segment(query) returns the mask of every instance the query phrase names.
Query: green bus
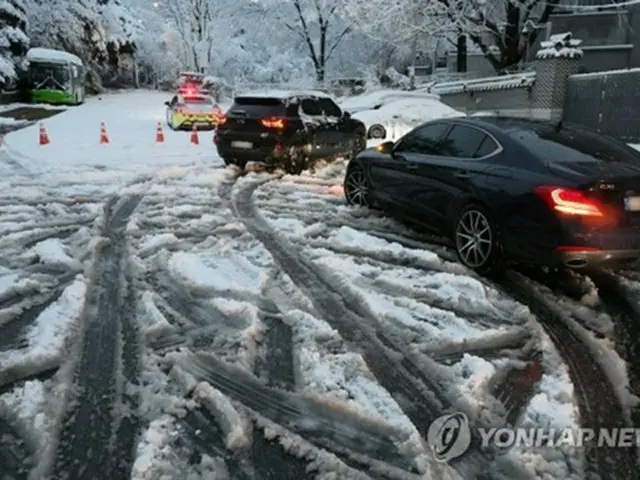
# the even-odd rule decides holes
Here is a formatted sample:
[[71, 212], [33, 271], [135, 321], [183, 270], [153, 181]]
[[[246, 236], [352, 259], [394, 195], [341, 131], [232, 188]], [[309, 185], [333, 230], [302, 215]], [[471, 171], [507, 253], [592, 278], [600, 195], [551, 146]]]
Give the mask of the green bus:
[[77, 56], [64, 51], [42, 48], [32, 48], [27, 52], [29, 92], [32, 102], [65, 105], [81, 105], [85, 99], [85, 71], [83, 63]]

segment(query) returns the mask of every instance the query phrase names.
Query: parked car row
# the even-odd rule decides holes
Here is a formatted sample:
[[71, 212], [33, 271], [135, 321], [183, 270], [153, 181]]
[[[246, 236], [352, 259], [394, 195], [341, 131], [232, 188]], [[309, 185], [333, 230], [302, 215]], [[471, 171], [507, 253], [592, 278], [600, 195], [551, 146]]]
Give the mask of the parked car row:
[[[379, 108], [364, 109], [354, 114], [343, 110], [331, 96], [315, 91], [273, 91], [237, 96], [225, 115], [216, 115], [215, 145], [225, 164], [244, 168], [248, 162], [261, 162], [268, 168], [283, 167], [288, 173], [299, 174], [319, 158], [348, 157], [344, 181], [345, 198], [348, 204], [381, 209], [396, 218], [449, 238], [462, 264], [482, 274], [496, 274], [511, 262], [574, 269], [635, 264], [640, 257], [640, 153], [617, 140], [580, 127], [526, 119], [492, 116], [466, 117], [430, 97], [392, 98], [396, 104], [432, 102], [431, 109], [438, 108], [438, 120], [423, 122], [413, 118], [414, 126], [398, 139], [367, 149], [372, 127], [356, 115], [383, 109], [389, 102], [381, 98]], [[420, 108], [411, 113], [419, 117]]]

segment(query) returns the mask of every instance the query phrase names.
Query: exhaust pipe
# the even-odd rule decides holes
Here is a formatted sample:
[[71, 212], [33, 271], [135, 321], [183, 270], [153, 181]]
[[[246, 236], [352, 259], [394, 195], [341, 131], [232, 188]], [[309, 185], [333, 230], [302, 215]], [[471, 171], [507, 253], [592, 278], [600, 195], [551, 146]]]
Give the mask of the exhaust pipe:
[[569, 259], [564, 262], [566, 267], [575, 269], [588, 267], [589, 263], [586, 259], [575, 258], [573, 259]]

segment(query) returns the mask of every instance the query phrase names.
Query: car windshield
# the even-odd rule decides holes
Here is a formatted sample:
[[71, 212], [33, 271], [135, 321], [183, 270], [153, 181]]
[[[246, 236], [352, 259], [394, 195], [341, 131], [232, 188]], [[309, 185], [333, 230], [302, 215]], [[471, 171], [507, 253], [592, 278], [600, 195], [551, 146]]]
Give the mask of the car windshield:
[[29, 68], [29, 74], [33, 88], [42, 89], [65, 90], [69, 88], [70, 76], [70, 72], [68, 66], [64, 64], [48, 63], [41, 63], [31, 62]]
[[593, 133], [572, 129], [563, 128], [558, 131], [551, 127], [543, 127], [534, 129], [517, 129], [510, 132], [511, 136], [517, 139], [530, 151], [545, 162], [552, 163], [590, 163], [625, 162], [640, 165], [640, 155], [636, 154], [632, 149], [620, 144], [609, 138]]

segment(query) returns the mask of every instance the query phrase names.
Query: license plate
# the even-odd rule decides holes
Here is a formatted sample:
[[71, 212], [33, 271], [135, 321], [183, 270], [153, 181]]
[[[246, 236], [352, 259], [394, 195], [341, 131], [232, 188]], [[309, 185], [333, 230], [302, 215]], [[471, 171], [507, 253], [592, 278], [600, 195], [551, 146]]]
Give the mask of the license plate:
[[252, 142], [238, 141], [234, 141], [230, 143], [233, 148], [249, 149], [253, 148], [253, 144]]
[[625, 210], [630, 211], [640, 211], [640, 196], [634, 196], [632, 197], [626, 197], [624, 201]]

